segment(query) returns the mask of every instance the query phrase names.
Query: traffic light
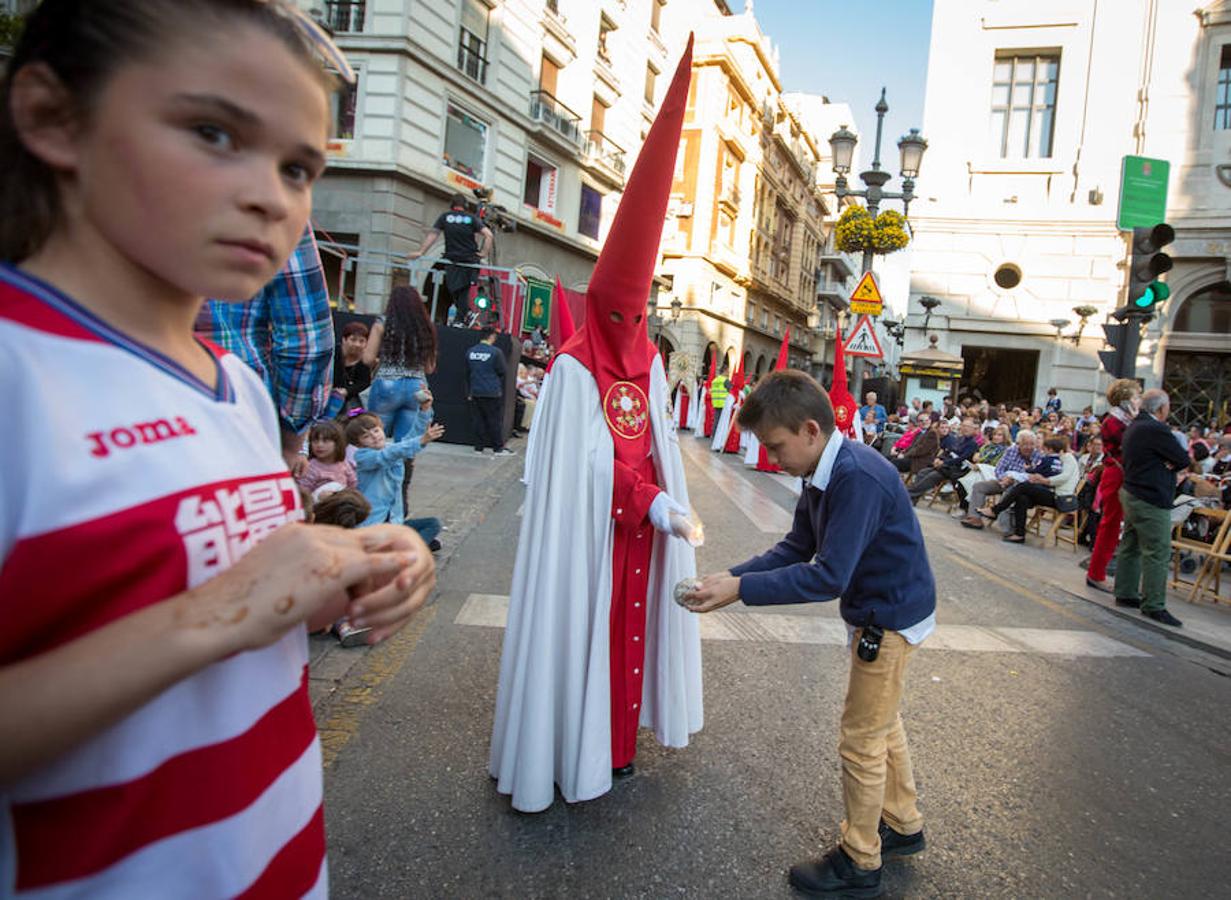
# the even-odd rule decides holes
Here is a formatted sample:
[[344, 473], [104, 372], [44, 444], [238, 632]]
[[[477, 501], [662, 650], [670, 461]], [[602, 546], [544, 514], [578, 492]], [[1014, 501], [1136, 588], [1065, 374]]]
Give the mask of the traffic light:
[[1127, 309], [1148, 313], [1170, 296], [1170, 288], [1158, 278], [1173, 268], [1173, 262], [1170, 256], [1161, 252], [1161, 248], [1173, 242], [1175, 238], [1174, 229], [1165, 222], [1152, 227], [1137, 227], [1133, 229], [1127, 301]]

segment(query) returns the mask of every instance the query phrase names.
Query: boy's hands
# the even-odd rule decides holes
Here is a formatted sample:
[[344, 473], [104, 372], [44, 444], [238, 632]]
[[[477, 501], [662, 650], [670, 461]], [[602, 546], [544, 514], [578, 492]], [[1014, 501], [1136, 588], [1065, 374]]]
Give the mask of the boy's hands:
[[684, 604], [691, 612], [704, 613], [714, 611], [729, 605], [739, 599], [740, 579], [726, 571], [709, 575], [702, 578], [699, 588], [684, 595]]
[[436, 423], [428, 427], [421, 439], [421, 444], [425, 445], [442, 437], [446, 430], [443, 425]]

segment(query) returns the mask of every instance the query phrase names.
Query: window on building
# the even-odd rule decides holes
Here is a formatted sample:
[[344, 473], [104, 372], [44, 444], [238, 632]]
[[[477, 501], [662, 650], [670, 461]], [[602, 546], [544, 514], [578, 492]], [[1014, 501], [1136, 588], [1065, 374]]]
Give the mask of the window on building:
[[665, 4], [665, 0], [651, 0], [651, 13], [650, 30], [656, 34], [660, 33], [662, 8]]
[[556, 198], [558, 171], [556, 167], [530, 154], [527, 159], [523, 199], [525, 204], [541, 211], [554, 214], [556, 206]]
[[761, 317], [761, 328], [764, 330], [768, 330], [769, 318], [769, 314], [767, 310], [763, 310]]
[[578, 224], [578, 232], [593, 239], [597, 240], [599, 236], [602, 213], [602, 195], [599, 191], [587, 184], [582, 183], [581, 187], [580, 204]]
[[[346, 258], [354, 259], [357, 255], [357, 250], [343, 249], [335, 245], [347, 245], [356, 247], [360, 246], [360, 236], [355, 233], [345, 233], [337, 232], [329, 234], [318, 230], [315, 234], [319, 247], [321, 264], [331, 305], [345, 309], [352, 308], [355, 291], [355, 274], [353, 270], [348, 273], [344, 272]], [[344, 284], [344, 278], [349, 280]]]
[[745, 318], [747, 324], [754, 324], [756, 317], [756, 307], [754, 303], [750, 302], [746, 305]]
[[709, 308], [712, 310], [718, 310], [721, 300], [722, 284], [718, 282], [712, 282], [709, 295]]
[[590, 121], [591, 123], [591, 131], [600, 133], [604, 133], [605, 121], [605, 115], [608, 108], [606, 104], [596, 95], [593, 97]]
[[647, 64], [645, 82], [644, 99], [647, 104], [653, 105], [655, 102], [655, 90], [656, 80], [658, 73], [652, 64]]
[[483, 0], [463, 0], [458, 49], [458, 67], [467, 75], [480, 83], [485, 83], [487, 63], [486, 55], [490, 10]]
[[1231, 44], [1221, 46], [1221, 52], [1216, 97], [1214, 127], [1217, 131], [1231, 129]]
[[325, 22], [331, 30], [337, 33], [362, 32], [364, 27], [366, 0], [325, 0]]
[[477, 181], [482, 181], [485, 168], [485, 155], [488, 129], [488, 125], [451, 103], [447, 113], [443, 161], [447, 166]]
[[1052, 156], [1059, 63], [1059, 54], [997, 54], [994, 64], [990, 135], [993, 149], [1000, 158], [1048, 158]]
[[615, 23], [608, 19], [606, 15], [601, 15], [600, 20], [597, 50], [598, 56], [603, 62], [611, 64], [610, 46], [611, 42], [610, 37], [616, 28]]
[[354, 138], [355, 130], [357, 104], [361, 74], [357, 69], [355, 84], [342, 83], [339, 89], [330, 94], [331, 116], [333, 123], [333, 137], [338, 140], [350, 140]]
[[541, 61], [541, 67], [539, 83], [539, 89], [556, 97], [560, 66], [548, 56], [544, 55]]
[[774, 333], [776, 335], [780, 335], [782, 332], [782, 320], [781, 316], [775, 316]]

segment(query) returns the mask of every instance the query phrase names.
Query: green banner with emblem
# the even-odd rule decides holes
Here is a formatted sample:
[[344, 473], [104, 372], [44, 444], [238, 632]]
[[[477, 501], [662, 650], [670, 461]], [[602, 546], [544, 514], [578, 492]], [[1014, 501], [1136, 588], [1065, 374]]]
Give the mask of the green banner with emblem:
[[551, 283], [527, 278], [527, 287], [523, 310], [521, 328], [522, 332], [530, 332], [537, 326], [546, 334], [550, 331], [551, 310], [553, 287]]

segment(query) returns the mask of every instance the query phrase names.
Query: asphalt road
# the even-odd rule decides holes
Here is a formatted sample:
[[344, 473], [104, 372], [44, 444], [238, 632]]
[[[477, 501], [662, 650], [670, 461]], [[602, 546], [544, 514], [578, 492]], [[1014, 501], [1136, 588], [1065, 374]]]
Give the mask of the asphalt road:
[[[705, 628], [705, 728], [685, 750], [665, 751], [643, 730], [635, 775], [598, 800], [527, 816], [513, 811], [486, 774], [486, 762], [502, 635], [495, 623], [509, 585], [523, 489], [508, 463], [502, 466], [503, 490], [480, 523], [467, 532], [442, 573], [439, 598], [409, 630], [353, 667], [326, 714], [335, 727], [327, 753], [326, 796], [332, 892], [341, 898], [530, 897], [790, 897], [785, 870], [833, 845], [842, 811], [835, 743], [848, 666], [835, 603], [751, 611], [739, 605]], [[1225, 812], [1231, 804], [1231, 680], [1229, 663], [1159, 637], [1062, 589], [1082, 582], [1071, 552], [1004, 545], [991, 535], [967, 532], [938, 510], [920, 512], [940, 593], [939, 630], [912, 658], [903, 710], [930, 844], [926, 854], [885, 866], [886, 897], [1205, 897], [1225, 893], [1231, 867]], [[684, 435], [690, 490], [708, 535], [698, 563], [704, 572], [721, 569], [769, 546], [795, 499], [785, 481], [751, 473]]]

